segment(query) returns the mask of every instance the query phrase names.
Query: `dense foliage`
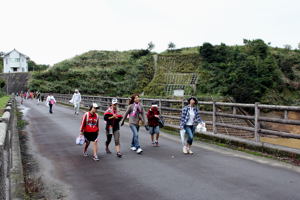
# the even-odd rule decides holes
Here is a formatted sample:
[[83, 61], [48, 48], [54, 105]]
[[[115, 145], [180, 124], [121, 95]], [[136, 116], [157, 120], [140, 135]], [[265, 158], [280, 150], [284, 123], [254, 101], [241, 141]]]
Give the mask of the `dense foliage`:
[[30, 60], [28, 62], [28, 71], [41, 71], [45, 70], [49, 68], [49, 65], [38, 64], [37, 65], [34, 61]]
[[224, 44], [214, 46], [208, 43], [205, 43], [200, 47], [199, 52], [203, 59], [202, 66], [202, 79], [200, 79], [199, 84], [198, 91], [204, 93], [218, 93], [225, 96], [231, 96], [238, 102], [247, 102], [251, 103], [259, 101], [269, 103], [279, 103], [275, 101], [289, 101], [283, 93], [285, 89], [292, 90], [296, 93], [298, 92], [294, 89], [289, 87], [284, 84], [284, 77], [293, 80], [296, 80], [295, 74], [292, 68], [299, 67], [300, 53], [282, 52], [271, 48], [260, 39], [251, 41], [244, 39], [244, 46], [229, 47]]

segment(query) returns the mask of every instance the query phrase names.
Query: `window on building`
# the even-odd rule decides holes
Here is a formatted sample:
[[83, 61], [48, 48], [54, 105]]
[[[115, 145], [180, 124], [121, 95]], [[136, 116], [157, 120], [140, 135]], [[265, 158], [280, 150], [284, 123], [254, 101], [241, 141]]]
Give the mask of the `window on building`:
[[20, 58], [15, 58], [15, 62], [20, 62]]

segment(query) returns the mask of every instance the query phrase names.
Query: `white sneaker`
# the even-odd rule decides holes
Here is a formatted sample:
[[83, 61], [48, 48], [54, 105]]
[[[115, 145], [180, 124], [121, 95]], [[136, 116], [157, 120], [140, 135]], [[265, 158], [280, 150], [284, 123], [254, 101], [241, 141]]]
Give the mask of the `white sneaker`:
[[193, 154], [192, 150], [189, 148], [188, 151], [189, 154]]
[[186, 146], [183, 147], [183, 152], [184, 154], [188, 154], [188, 152]]
[[132, 147], [130, 148], [132, 151], [136, 151], [138, 149], [136, 147]]
[[140, 154], [144, 151], [140, 148], [138, 148], [136, 152], [138, 154]]
[[99, 159], [97, 155], [94, 155], [93, 158], [94, 161], [99, 161]]

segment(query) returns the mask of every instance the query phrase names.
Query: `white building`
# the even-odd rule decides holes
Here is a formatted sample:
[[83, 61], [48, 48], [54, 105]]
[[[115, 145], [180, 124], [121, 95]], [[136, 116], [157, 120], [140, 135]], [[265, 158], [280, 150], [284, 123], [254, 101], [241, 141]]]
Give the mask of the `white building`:
[[28, 57], [14, 49], [11, 52], [4, 54], [3, 59], [3, 73], [16, 72], [28, 72], [28, 66], [27, 61]]

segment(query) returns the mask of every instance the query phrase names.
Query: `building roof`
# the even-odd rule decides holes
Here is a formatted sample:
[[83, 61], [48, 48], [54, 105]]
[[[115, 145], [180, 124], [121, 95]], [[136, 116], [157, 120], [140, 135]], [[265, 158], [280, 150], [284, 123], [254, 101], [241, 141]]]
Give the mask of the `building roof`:
[[13, 49], [13, 50], [3, 55], [3, 57], [4, 57], [8, 55], [12, 52], [15, 51], [26, 58], [30, 58], [24, 54], [21, 53], [15, 49]]

